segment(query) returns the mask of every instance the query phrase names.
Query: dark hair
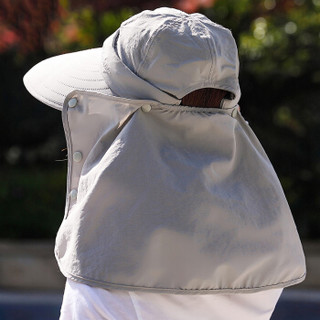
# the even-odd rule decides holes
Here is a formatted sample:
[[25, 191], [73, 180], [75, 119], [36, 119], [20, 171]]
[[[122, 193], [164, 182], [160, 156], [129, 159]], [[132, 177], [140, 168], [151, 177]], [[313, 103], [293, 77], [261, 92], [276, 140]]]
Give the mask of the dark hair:
[[211, 108], [220, 108], [220, 104], [222, 99], [225, 97], [228, 92], [224, 90], [212, 88], [204, 88], [202, 89], [196, 90], [188, 94], [182, 98], [180, 105], [190, 106], [194, 107]]

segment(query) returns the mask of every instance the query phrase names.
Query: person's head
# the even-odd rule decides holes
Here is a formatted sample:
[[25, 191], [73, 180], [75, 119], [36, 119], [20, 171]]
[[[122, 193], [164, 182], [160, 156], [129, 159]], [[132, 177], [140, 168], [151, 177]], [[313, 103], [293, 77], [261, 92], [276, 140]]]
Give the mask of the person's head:
[[66, 96], [73, 90], [94, 91], [131, 99], [149, 99], [168, 104], [208, 107], [216, 107], [231, 108], [238, 104], [240, 96], [238, 77], [239, 64], [236, 44], [229, 30], [213, 22], [201, 14], [188, 14], [172, 8], [160, 8], [153, 11], [146, 10], [124, 21], [116, 32], [106, 39], [102, 47], [59, 56], [43, 61], [30, 70], [24, 79], [26, 87], [39, 100], [55, 108], [60, 109]]
[[134, 16], [122, 23], [116, 41], [116, 47], [117, 53], [125, 65], [134, 73], [158, 88], [181, 100], [182, 105], [209, 107], [219, 107], [223, 98], [231, 99], [239, 98], [238, 75], [238, 62], [237, 47], [230, 31], [222, 26], [214, 23], [201, 14], [187, 14], [178, 10], [169, 8], [161, 8], [153, 11], [146, 11]]
[[181, 99], [181, 105], [194, 107], [207, 108], [222, 108], [223, 103], [225, 98], [229, 93], [227, 91], [219, 89], [211, 88], [202, 88], [204, 89], [199, 89], [189, 93]]

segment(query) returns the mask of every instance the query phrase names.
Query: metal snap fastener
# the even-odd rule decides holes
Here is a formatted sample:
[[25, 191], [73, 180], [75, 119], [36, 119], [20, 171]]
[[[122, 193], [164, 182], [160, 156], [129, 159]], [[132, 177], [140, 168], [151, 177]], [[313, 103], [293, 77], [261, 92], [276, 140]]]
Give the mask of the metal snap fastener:
[[152, 108], [151, 105], [143, 105], [141, 108], [143, 112], [150, 112]]
[[69, 108], [73, 108], [77, 105], [78, 101], [77, 98], [71, 98], [68, 102], [68, 104]]
[[73, 156], [73, 160], [76, 162], [80, 162], [82, 160], [82, 156], [83, 157], [81, 152], [79, 151], [78, 151], [74, 153]]
[[77, 190], [76, 189], [72, 189], [69, 194], [71, 200], [73, 201], [77, 199]]

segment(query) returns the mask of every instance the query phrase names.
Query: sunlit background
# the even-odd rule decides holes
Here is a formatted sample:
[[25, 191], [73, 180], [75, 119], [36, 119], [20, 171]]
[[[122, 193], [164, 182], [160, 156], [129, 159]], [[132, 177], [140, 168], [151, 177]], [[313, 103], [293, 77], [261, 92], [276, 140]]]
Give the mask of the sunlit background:
[[1, 178], [0, 193], [0, 237], [13, 239], [36, 238], [53, 238], [63, 215], [66, 165], [65, 141], [59, 112], [43, 106], [28, 94], [22, 83], [23, 74], [35, 64], [46, 57], [77, 50], [101, 46], [104, 39], [116, 29], [122, 21], [143, 9], [153, 9], [163, 5], [176, 7], [188, 12], [202, 12], [213, 20], [231, 29], [238, 43], [241, 67], [240, 78], [242, 90], [240, 105], [242, 111], [264, 146], [282, 182], [302, 238], [320, 238], [320, 198], [319, 194], [320, 170], [320, 23], [320, 0], [253, 0], [203, 0], [159, 1], [126, 0], [112, 1], [86, 0], [80, 1], [56, 0], [36, 1], [22, 0], [16, 1], [0, 0], [0, 105], [0, 174]]
[[105, 38], [118, 28], [121, 22], [139, 11], [164, 6], [175, 7], [190, 13], [201, 12], [213, 20], [231, 29], [238, 44], [241, 70], [240, 77], [242, 96], [240, 102], [241, 110], [265, 148], [281, 180], [303, 242], [319, 243], [320, 233], [320, 71], [320, 0], [167, 0], [119, 0], [115, 1], [101, 0], [36, 0], [0, 0], [0, 7], [0, 220], [0, 241], [53, 240], [63, 216], [65, 196], [66, 172], [66, 147], [60, 113], [36, 101], [23, 86], [22, 77], [35, 63], [54, 55], [101, 46]]

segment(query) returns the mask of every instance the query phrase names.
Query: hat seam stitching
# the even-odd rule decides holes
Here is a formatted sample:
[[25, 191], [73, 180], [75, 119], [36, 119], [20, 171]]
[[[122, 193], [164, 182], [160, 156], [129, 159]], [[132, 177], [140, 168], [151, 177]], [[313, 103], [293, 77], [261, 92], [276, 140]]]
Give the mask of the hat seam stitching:
[[160, 27], [157, 31], [152, 34], [152, 35], [148, 40], [146, 46], [147, 47], [145, 55], [143, 59], [140, 63], [136, 71], [138, 75], [143, 66], [145, 65], [147, 57], [148, 57], [149, 51], [150, 51], [153, 44], [155, 40], [159, 33], [167, 27], [168, 26], [164, 24], [164, 25]]
[[[159, 109], [158, 110], [170, 112], [183, 112], [204, 113], [226, 115], [230, 116], [230, 110], [221, 108], [213, 108], [197, 107], [185, 105], [176, 105], [162, 104], [158, 104], [154, 106], [155, 110]], [[229, 109], [233, 109], [237, 107], [236, 106], [232, 108]]]
[[51, 99], [47, 97], [46, 97], [39, 92], [34, 86], [30, 84], [30, 88], [33, 89], [34, 94], [37, 95], [37, 96], [42, 98], [42, 100], [44, 100], [50, 103], [54, 103], [52, 104], [57, 105], [61, 107], [63, 106], [63, 103], [56, 100]]
[[84, 87], [86, 88], [80, 88], [77, 86], [73, 86], [65, 83], [59, 80], [58, 81], [59, 83], [69, 88], [73, 88], [74, 89], [86, 91], [87, 90], [99, 90], [99, 91], [103, 90], [110, 89], [109, 87], [99, 88], [90, 88]]
[[215, 43], [214, 38], [212, 42], [214, 48], [211, 47], [210, 44], [209, 38], [206, 38], [206, 41], [208, 45], [211, 58], [211, 64], [209, 74], [209, 80], [208, 78], [209, 82], [212, 78], [213, 70], [214, 61], [216, 64], [216, 60], [215, 57], [213, 53], [213, 49], [217, 49], [215, 47]]
[[[111, 51], [110, 53], [114, 59], [110, 59], [111, 63], [116, 64], [134, 77], [140, 80], [148, 86], [150, 86], [158, 91], [157, 95], [159, 98], [159, 93], [164, 99], [168, 100], [168, 97], [173, 104], [172, 98], [173, 99], [180, 103], [180, 99], [178, 99], [174, 96], [160, 89], [156, 86], [147, 80], [142, 77], [139, 73], [132, 70], [124, 63], [118, 55], [115, 46], [116, 38], [119, 34], [119, 30], [114, 33], [114, 38], [110, 40], [111, 44]], [[103, 70], [102, 75], [104, 79], [107, 86], [109, 85], [108, 89], [114, 94], [118, 96], [121, 96], [120, 92], [121, 88], [115, 88], [115, 86], [110, 86], [107, 79], [112, 73], [112, 68], [109, 64], [110, 62], [103, 58]], [[103, 49], [106, 50], [105, 43]], [[162, 99], [161, 97], [161, 101], [163, 101]]]
[[47, 89], [47, 90], [51, 90], [50, 91], [55, 93], [65, 98], [67, 96], [63, 94], [54, 90], [50, 87], [48, 87], [48, 86], [43, 84], [43, 87]]
[[90, 79], [92, 78], [89, 79], [81, 78], [74, 76], [69, 75], [70, 78], [73, 79], [79, 80], [81, 81], [96, 82], [105, 82], [104, 79], [92, 79], [94, 78]]

